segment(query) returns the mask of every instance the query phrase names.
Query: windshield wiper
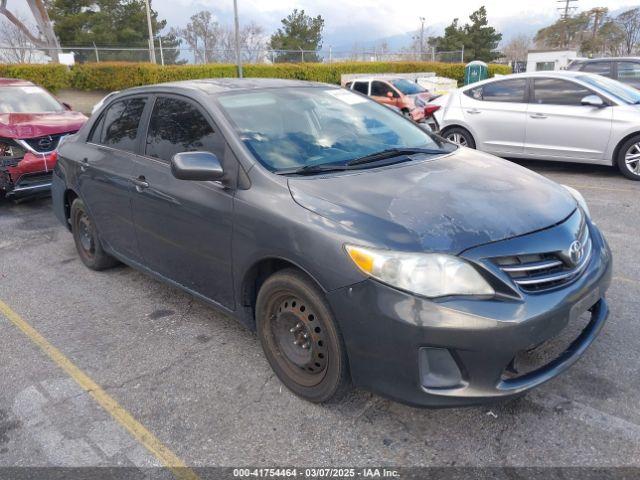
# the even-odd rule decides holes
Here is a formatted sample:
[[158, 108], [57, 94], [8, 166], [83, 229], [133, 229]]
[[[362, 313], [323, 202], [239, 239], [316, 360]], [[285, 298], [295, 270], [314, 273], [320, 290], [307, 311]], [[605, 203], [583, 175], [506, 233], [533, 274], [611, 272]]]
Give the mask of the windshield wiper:
[[412, 155], [417, 154], [432, 154], [432, 155], [449, 153], [449, 151], [441, 149], [410, 148], [391, 148], [375, 153], [367, 155], [352, 160], [344, 164], [348, 167], [370, 163], [395, 157]]
[[319, 173], [337, 171], [342, 171], [347, 170], [350, 168], [344, 164], [337, 164], [313, 164], [304, 166], [297, 168], [281, 170], [275, 173], [282, 175], [286, 175], [293, 174], [302, 175]]

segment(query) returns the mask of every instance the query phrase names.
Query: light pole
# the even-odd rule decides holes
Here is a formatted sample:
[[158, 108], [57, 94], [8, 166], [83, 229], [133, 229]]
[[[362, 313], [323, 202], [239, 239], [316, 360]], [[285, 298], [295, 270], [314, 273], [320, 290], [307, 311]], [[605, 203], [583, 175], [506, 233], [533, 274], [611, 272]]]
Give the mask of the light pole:
[[240, 47], [239, 22], [238, 15], [237, 0], [234, 0], [234, 12], [235, 34], [235, 44], [236, 56], [238, 75], [239, 78], [243, 78], [243, 74], [241, 54]]
[[155, 49], [154, 45], [153, 34], [151, 14], [150, 3], [149, 5], [149, 0], [145, 0], [146, 11], [148, 28], [149, 42], [149, 54], [150, 62], [154, 64], [156, 63]]

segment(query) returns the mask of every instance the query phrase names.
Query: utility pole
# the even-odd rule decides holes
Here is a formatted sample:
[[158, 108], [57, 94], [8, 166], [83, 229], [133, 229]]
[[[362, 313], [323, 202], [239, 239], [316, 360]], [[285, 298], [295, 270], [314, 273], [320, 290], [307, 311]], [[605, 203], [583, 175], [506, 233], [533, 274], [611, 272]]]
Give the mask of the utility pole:
[[145, 0], [146, 13], [147, 17], [148, 30], [149, 40], [149, 58], [151, 63], [156, 64], [155, 47], [153, 38], [153, 34], [151, 12], [149, 0]]
[[569, 38], [568, 25], [568, 21], [570, 17], [571, 11], [575, 10], [578, 7], [571, 5], [579, 0], [557, 0], [557, 3], [565, 5], [557, 8], [561, 13], [561, 19], [564, 23], [564, 29], [563, 33], [562, 46], [566, 48], [568, 46]]
[[238, 9], [237, 4], [237, 0], [234, 0], [234, 14], [235, 36], [235, 42], [236, 58], [237, 64], [238, 78], [243, 78], [243, 72], [241, 54], [240, 47], [239, 24]]
[[419, 17], [421, 23], [420, 36], [420, 61], [424, 60], [424, 25], [426, 18], [424, 17]]

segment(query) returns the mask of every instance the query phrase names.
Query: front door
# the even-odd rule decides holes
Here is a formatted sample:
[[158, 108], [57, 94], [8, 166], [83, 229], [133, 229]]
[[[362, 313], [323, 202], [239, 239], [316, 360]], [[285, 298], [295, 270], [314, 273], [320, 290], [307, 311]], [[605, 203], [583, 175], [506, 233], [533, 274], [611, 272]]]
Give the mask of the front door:
[[465, 90], [461, 96], [461, 106], [465, 120], [472, 127], [476, 143], [476, 147], [480, 150], [505, 156], [512, 154], [521, 154], [524, 149], [524, 145], [526, 118], [526, 79], [508, 79], [486, 83], [477, 87]]
[[170, 161], [175, 153], [190, 151], [208, 151], [217, 155], [226, 171], [232, 171], [228, 163], [233, 160], [224, 140], [202, 109], [192, 101], [179, 96], [158, 96], [155, 102], [149, 121], [144, 155], [135, 160], [134, 172], [137, 184], [133, 199], [133, 214], [139, 246], [146, 266], [157, 273], [229, 308], [233, 308], [233, 299], [231, 251], [233, 192], [220, 182], [178, 180], [171, 174]]
[[534, 78], [531, 101], [528, 108], [527, 117], [525, 153], [530, 157], [542, 159], [572, 159], [586, 161], [598, 161], [603, 159], [608, 145], [611, 130], [613, 109], [609, 107], [600, 108], [581, 104], [582, 98], [595, 93], [585, 86], [569, 80], [554, 78]]
[[129, 259], [139, 262], [139, 256], [131, 208], [131, 199], [133, 190], [132, 179], [135, 155], [140, 137], [139, 126], [149, 97], [133, 96], [113, 103], [103, 112], [93, 128], [80, 156], [79, 192], [98, 230], [101, 239], [108, 248]]

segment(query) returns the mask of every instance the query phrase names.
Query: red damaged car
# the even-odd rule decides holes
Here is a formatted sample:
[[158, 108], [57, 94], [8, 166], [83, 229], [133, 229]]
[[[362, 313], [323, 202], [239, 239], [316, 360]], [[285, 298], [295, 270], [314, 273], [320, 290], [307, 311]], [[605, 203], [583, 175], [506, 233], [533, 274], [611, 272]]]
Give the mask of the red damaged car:
[[71, 111], [71, 107], [60, 102], [47, 91], [28, 81], [12, 79], [0, 79], [0, 194], [14, 199], [34, 195], [49, 191], [51, 184], [51, 173], [57, 158], [56, 150], [60, 142], [65, 136], [77, 132], [87, 119], [82, 113]]

